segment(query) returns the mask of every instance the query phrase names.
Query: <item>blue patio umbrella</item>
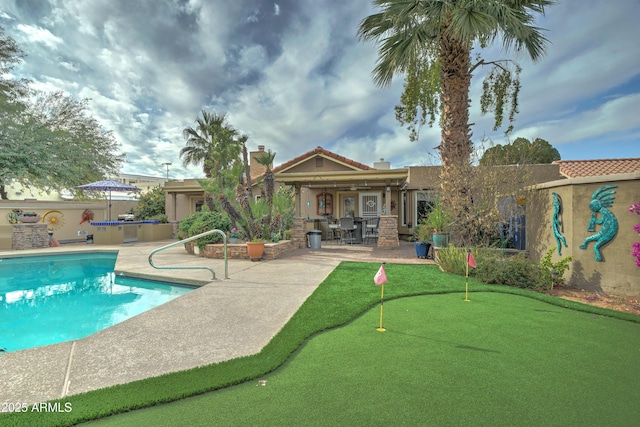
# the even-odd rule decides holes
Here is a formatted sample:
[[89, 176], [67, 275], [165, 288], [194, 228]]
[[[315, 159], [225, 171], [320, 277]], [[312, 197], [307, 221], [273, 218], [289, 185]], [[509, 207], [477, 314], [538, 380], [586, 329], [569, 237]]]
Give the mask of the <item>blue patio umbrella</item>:
[[104, 180], [100, 181], [91, 183], [78, 186], [76, 188], [87, 191], [100, 191], [109, 192], [108, 206], [108, 220], [111, 221], [111, 192], [114, 191], [130, 192], [133, 191], [140, 191], [140, 188], [124, 183], [118, 181], [112, 180]]

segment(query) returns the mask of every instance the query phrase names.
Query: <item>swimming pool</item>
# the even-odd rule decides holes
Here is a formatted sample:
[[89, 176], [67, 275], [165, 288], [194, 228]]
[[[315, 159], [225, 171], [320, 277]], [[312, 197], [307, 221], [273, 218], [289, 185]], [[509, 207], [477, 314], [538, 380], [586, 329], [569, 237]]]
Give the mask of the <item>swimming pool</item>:
[[194, 289], [193, 287], [126, 277], [113, 274], [117, 256], [116, 252], [100, 253], [84, 252], [73, 254], [21, 257], [0, 259], [0, 353], [14, 351], [84, 338], [178, 297]]

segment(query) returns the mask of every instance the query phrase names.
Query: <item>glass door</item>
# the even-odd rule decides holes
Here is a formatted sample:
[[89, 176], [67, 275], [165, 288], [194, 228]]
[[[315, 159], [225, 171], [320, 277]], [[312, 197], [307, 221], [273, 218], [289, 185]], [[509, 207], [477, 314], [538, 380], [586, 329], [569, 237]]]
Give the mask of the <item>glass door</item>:
[[355, 217], [356, 207], [356, 197], [353, 195], [343, 195], [342, 198], [342, 208], [341, 217]]

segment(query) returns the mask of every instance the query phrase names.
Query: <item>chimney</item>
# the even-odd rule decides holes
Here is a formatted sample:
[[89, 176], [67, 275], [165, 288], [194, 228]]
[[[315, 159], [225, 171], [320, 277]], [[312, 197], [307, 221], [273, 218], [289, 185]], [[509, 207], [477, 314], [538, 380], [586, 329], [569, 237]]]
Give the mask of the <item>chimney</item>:
[[266, 167], [260, 164], [255, 161], [255, 157], [257, 157], [265, 153], [265, 145], [258, 145], [258, 151], [254, 151], [250, 152], [249, 156], [250, 170], [251, 177], [252, 179], [265, 173]]
[[384, 158], [381, 158], [379, 162], [374, 162], [373, 166], [375, 169], [388, 170], [390, 169], [390, 162], [386, 161], [384, 161]]

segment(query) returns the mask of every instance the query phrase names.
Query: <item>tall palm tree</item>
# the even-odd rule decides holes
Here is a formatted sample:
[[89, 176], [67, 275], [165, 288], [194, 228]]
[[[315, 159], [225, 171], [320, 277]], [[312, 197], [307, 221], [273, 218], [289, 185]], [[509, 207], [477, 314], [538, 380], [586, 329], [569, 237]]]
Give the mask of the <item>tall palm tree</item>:
[[257, 163], [263, 165], [265, 168], [264, 178], [265, 190], [265, 195], [268, 206], [272, 206], [275, 183], [275, 178], [273, 173], [271, 169], [276, 153], [269, 150], [266, 153], [259, 155], [254, 158]]
[[517, 109], [518, 80], [512, 78], [505, 61], [485, 61], [481, 58], [473, 65], [470, 57], [475, 43], [484, 48], [499, 39], [505, 51], [526, 52], [534, 62], [543, 55], [547, 41], [540, 28], [533, 25], [534, 14], [544, 14], [544, 8], [556, 2], [549, 0], [374, 0], [373, 4], [381, 11], [368, 17], [361, 22], [358, 32], [360, 39], [378, 43], [378, 61], [373, 73], [374, 82], [381, 87], [389, 86], [395, 74], [405, 74], [405, 90], [395, 113], [401, 122], [407, 123], [415, 136], [415, 123], [424, 123], [428, 114], [432, 125], [436, 114], [440, 114], [441, 142], [438, 148], [442, 164], [441, 183], [444, 196], [452, 193], [453, 197], [443, 197], [443, 201], [458, 218], [471, 207], [471, 199], [460, 176], [460, 169], [468, 167], [473, 148], [469, 118], [469, 90], [473, 71], [480, 65], [494, 65], [496, 71], [489, 74], [481, 104], [483, 112], [495, 110], [497, 127], [501, 124], [505, 99], [510, 97], [512, 103], [511, 120]]
[[238, 140], [239, 134], [226, 120], [226, 114], [220, 114], [212, 113], [202, 110], [202, 117], [197, 117], [195, 129], [190, 127], [183, 130], [183, 136], [186, 140], [186, 146], [180, 150], [180, 156], [183, 161], [183, 166], [194, 165], [201, 165], [206, 178], [218, 177], [221, 170], [229, 169], [239, 157], [241, 150], [241, 145]]
[[[197, 117], [195, 129], [190, 127], [183, 130], [183, 136], [186, 140], [186, 146], [180, 150], [180, 156], [183, 161], [183, 166], [194, 165], [202, 165], [206, 179], [214, 178], [220, 185], [226, 176], [222, 172], [229, 170], [239, 159], [242, 144], [246, 143], [247, 136], [239, 136], [238, 132], [226, 121], [226, 113], [220, 114], [212, 113], [202, 110], [202, 117]], [[211, 194], [205, 192], [205, 201], [210, 210], [215, 210], [215, 204]]]

